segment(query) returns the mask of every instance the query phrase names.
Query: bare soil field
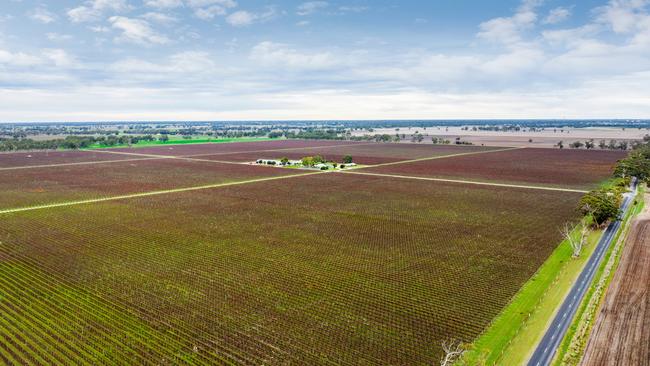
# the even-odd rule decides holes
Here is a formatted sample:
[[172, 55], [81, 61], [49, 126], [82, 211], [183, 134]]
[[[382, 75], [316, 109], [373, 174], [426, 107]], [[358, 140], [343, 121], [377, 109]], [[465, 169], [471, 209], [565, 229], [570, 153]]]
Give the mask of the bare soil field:
[[531, 183], [568, 188], [587, 189], [595, 187], [598, 183], [610, 176], [616, 162], [626, 156], [626, 152], [569, 150], [531, 149], [527, 148], [492, 153], [461, 156], [451, 159], [441, 159], [363, 169], [368, 172], [413, 176], [464, 179], [505, 183]]
[[605, 299], [595, 323], [581, 365], [588, 366], [598, 366], [625, 365], [646, 366], [650, 365], [650, 215], [647, 205], [644, 213], [635, 220], [630, 231], [619, 267], [607, 292]]
[[459, 127], [452, 126], [448, 127], [429, 127], [425, 129], [421, 127], [400, 128], [397, 132], [395, 128], [376, 129], [372, 132], [364, 131], [353, 131], [353, 135], [360, 136], [371, 134], [407, 135], [407, 139], [402, 141], [408, 144], [411, 135], [418, 133], [425, 136], [425, 141], [430, 143], [433, 136], [446, 138], [453, 141], [458, 136], [464, 141], [480, 146], [536, 147], [545, 148], [554, 148], [559, 141], [563, 141], [567, 145], [572, 142], [578, 140], [583, 142], [592, 139], [596, 141], [614, 139], [620, 141], [628, 141], [641, 140], [646, 134], [650, 134], [650, 129], [626, 128], [574, 128], [570, 127], [560, 128], [547, 128], [543, 130], [531, 131], [524, 129], [520, 131], [478, 131], [464, 130]]

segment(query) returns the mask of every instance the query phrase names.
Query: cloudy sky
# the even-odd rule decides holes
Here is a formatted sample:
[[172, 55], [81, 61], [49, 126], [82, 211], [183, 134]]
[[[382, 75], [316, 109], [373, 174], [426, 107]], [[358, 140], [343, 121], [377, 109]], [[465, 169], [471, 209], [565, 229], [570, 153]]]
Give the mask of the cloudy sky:
[[438, 1], [390, 0], [306, 1], [274, 0], [0, 0], [0, 121], [175, 120], [514, 118], [650, 118], [650, 0], [511, 0], [497, 1], [471, 0]]

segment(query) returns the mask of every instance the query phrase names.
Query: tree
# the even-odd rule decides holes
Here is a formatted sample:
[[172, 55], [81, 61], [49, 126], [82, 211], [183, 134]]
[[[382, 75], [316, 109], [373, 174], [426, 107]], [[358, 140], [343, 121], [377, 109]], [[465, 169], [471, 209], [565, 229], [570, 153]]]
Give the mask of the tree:
[[563, 141], [559, 141], [555, 146], [556, 146], [560, 149], [563, 149], [564, 148], [564, 144]]
[[624, 178], [629, 177], [636, 177], [642, 181], [648, 181], [650, 178], [650, 159], [646, 158], [644, 151], [638, 151], [632, 153], [627, 157], [619, 161], [616, 166], [614, 173], [616, 177]]
[[600, 140], [598, 145], [600, 149], [605, 149], [607, 148], [607, 144], [605, 140]]
[[352, 156], [348, 155], [346, 155], [343, 159], [343, 163], [345, 164], [349, 164], [353, 163], [353, 159]]
[[594, 140], [592, 139], [587, 141], [586, 140], [585, 145], [586, 149], [588, 149], [589, 150], [594, 148], [595, 146]]
[[613, 150], [615, 150], [617, 147], [617, 140], [614, 139], [610, 140], [610, 141], [608, 145], [608, 149]]
[[573, 232], [570, 224], [565, 224], [561, 231], [563, 236], [572, 247], [572, 256], [574, 259], [579, 257], [586, 242], [590, 231], [588, 226], [582, 220], [577, 228], [577, 232], [575, 235]]
[[442, 347], [444, 354], [441, 358], [440, 363], [441, 366], [450, 366], [454, 364], [466, 351], [464, 346], [461, 341], [453, 340], [442, 341]]
[[584, 146], [584, 144], [580, 141], [576, 141], [572, 143], [571, 142], [570, 147], [574, 149], [578, 149]]
[[618, 218], [620, 211], [620, 206], [621, 196], [620, 192], [616, 192], [608, 190], [603, 189], [592, 191], [584, 195], [580, 201], [578, 209], [585, 216], [589, 215], [592, 217], [594, 225], [601, 226], [611, 220]]
[[315, 165], [316, 164], [314, 161], [313, 157], [303, 157], [302, 160], [302, 165], [305, 166], [310, 167]]
[[280, 161], [281, 161], [282, 165], [287, 165], [289, 163], [289, 159], [286, 157], [282, 157]]

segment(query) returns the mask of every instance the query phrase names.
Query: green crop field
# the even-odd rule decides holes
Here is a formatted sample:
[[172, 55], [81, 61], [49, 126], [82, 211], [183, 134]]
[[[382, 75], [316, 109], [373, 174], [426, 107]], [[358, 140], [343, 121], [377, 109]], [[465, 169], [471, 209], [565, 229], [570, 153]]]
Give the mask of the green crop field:
[[[453, 338], [470, 343], [479, 336], [556, 248], [561, 239], [558, 227], [577, 218], [574, 208], [581, 194], [573, 191], [550, 191], [542, 187], [514, 188], [329, 172], [304, 175], [295, 170], [169, 158], [143, 159], [129, 162], [101, 162], [65, 168], [77, 172], [70, 178], [53, 167], [0, 172], [15, 175], [16, 180], [2, 179], [3, 189], [10, 193], [0, 213], [0, 362], [23, 364], [303, 364], [432, 365], [441, 358], [441, 342]], [[413, 146], [413, 157], [463, 161], [499, 152], [447, 146], [443, 152], [431, 146], [431, 155], [423, 155], [424, 148]], [[387, 149], [386, 159], [407, 158], [409, 146]], [[367, 145], [358, 149], [368, 156], [380, 157], [384, 145]], [[137, 193], [194, 186], [198, 188], [140, 197]], [[248, 149], [245, 143], [232, 145], [233, 153], [265, 149], [261, 142]], [[29, 210], [33, 204], [61, 203], [71, 199], [70, 204]], [[268, 150], [293, 149], [274, 140]], [[311, 155], [319, 149], [337, 150], [326, 144], [321, 147], [304, 147]], [[200, 187], [223, 182], [234, 183], [226, 186]], [[90, 202], [75, 203], [80, 197]]]

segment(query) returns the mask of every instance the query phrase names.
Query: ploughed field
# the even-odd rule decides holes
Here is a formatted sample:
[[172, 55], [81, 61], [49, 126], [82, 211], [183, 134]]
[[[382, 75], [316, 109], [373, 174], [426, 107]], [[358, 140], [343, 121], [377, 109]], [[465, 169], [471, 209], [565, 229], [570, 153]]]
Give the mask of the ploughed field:
[[[470, 342], [477, 337], [545, 260], [561, 239], [557, 228], [577, 217], [574, 208], [581, 193], [528, 188], [515, 188], [340, 173], [286, 169], [217, 162], [199, 157], [181, 160], [178, 156], [233, 156], [254, 150], [304, 150], [304, 155], [341, 156], [354, 153], [391, 162], [382, 168], [409, 166], [409, 160], [432, 158], [421, 162], [464, 161], [505, 153], [481, 148], [425, 145], [360, 144], [330, 141], [275, 141], [254, 143], [183, 145], [177, 149], [192, 148], [175, 155], [157, 147], [106, 152], [78, 152], [138, 160], [18, 169], [0, 173], [0, 184], [7, 197], [0, 200], [0, 363], [17, 364], [351, 364], [435, 364], [441, 356], [441, 342], [452, 338]], [[574, 185], [570, 170], [577, 169], [575, 153], [548, 151], [550, 158], [535, 150], [540, 159], [555, 160], [555, 170], [567, 170], [567, 182], [555, 177], [557, 184]], [[602, 155], [584, 151], [580, 159], [596, 166]], [[599, 172], [583, 185], [598, 184]], [[55, 203], [47, 208], [11, 210]], [[4, 153], [0, 158], [14, 161], [21, 159]], [[168, 158], [148, 159], [154, 154], [166, 154]], [[379, 167], [354, 170], [378, 172]]]
[[581, 365], [586, 366], [630, 365], [650, 366], [650, 216], [646, 205], [645, 212], [634, 221], [631, 227], [619, 266], [607, 291], [592, 330]]

